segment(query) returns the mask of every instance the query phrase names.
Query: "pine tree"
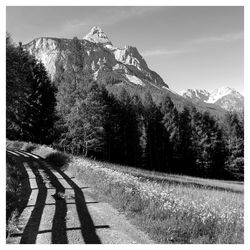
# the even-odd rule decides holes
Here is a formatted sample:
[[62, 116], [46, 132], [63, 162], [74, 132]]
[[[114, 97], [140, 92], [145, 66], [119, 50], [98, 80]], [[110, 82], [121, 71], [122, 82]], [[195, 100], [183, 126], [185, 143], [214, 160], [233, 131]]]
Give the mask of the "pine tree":
[[135, 166], [142, 167], [144, 167], [143, 162], [143, 158], [145, 154], [146, 142], [145, 123], [143, 113], [143, 106], [141, 98], [136, 94], [135, 93], [132, 97], [131, 101], [134, 114], [135, 114], [136, 120], [136, 124], [137, 124], [135, 133], [136, 143], [133, 147], [134, 153], [134, 158]]
[[191, 117], [189, 109], [185, 106], [183, 110], [180, 114], [179, 123], [179, 135], [180, 141], [178, 147], [178, 153], [180, 157], [180, 159], [178, 162], [177, 167], [177, 171], [183, 173], [189, 174], [193, 174], [194, 173], [195, 165], [195, 153], [193, 145], [192, 136], [192, 132]]
[[[80, 116], [81, 108], [84, 109], [84, 100], [87, 95], [87, 87], [88, 81], [83, 73], [83, 59], [81, 56], [81, 46], [80, 41], [75, 37], [70, 44], [70, 50], [69, 57], [67, 61], [68, 63], [65, 69], [61, 71], [61, 75], [57, 75], [56, 78], [55, 83], [58, 88], [56, 99], [57, 99], [57, 114], [59, 118], [57, 124], [57, 128], [59, 136], [56, 143], [61, 148], [65, 150], [70, 151], [73, 153], [80, 150], [81, 145], [76, 145], [76, 135], [76, 134], [80, 132], [76, 129], [77, 126], [81, 126], [81, 118]], [[80, 121], [76, 121], [77, 118]], [[83, 140], [80, 137], [79, 140]], [[75, 121], [75, 124], [72, 122]]]
[[174, 166], [175, 166], [175, 162], [178, 162], [179, 158], [180, 158], [178, 150], [179, 140], [179, 114], [172, 101], [170, 97], [166, 95], [164, 95], [161, 100], [160, 105], [160, 109], [163, 116], [162, 122], [166, 130], [169, 135], [169, 145], [167, 154], [169, 155], [169, 171], [173, 172], [175, 171]]
[[57, 111], [60, 118], [57, 124], [61, 133], [57, 142], [59, 146], [65, 150], [67, 150], [74, 154], [82, 154], [86, 156], [95, 155], [103, 155], [104, 139], [104, 114], [105, 106], [103, 102], [104, 89], [100, 87], [92, 81], [90, 77], [84, 68], [84, 62], [82, 54], [81, 42], [76, 38], [74, 38], [71, 43], [68, 64], [62, 75], [57, 78], [58, 93], [57, 94]]
[[115, 162], [122, 163], [123, 154], [122, 149], [123, 145], [122, 138], [121, 127], [120, 123], [121, 123], [122, 110], [119, 102], [115, 97], [113, 94], [107, 94], [103, 96], [104, 102], [106, 106], [104, 120], [104, 134], [105, 136], [104, 143], [105, 141], [104, 154], [103, 158], [111, 162]]
[[227, 151], [227, 159], [226, 166], [228, 174], [232, 176], [231, 177], [239, 179], [243, 179], [244, 175], [244, 126], [243, 115], [241, 120], [240, 117], [237, 113], [233, 112], [228, 112], [225, 117], [224, 124], [224, 137], [226, 141]]
[[225, 173], [224, 169], [225, 167], [225, 155], [226, 157], [225, 143], [222, 136], [222, 131], [217, 122], [208, 112], [200, 113], [194, 107], [191, 112], [192, 122], [192, 139], [194, 151], [194, 155], [196, 160], [196, 165], [193, 171], [198, 175], [202, 176], [211, 177], [222, 178]]
[[152, 98], [151, 94], [148, 91], [145, 96], [145, 100], [144, 104], [145, 110], [144, 114], [145, 118], [146, 142], [147, 141], [146, 145], [145, 154], [146, 161], [147, 165], [146, 167], [151, 170], [154, 170], [167, 172], [169, 169], [169, 162], [170, 164], [168, 151], [169, 143], [169, 135], [164, 127], [162, 123], [162, 115], [159, 108], [157, 107]]
[[119, 98], [118, 96], [121, 109], [120, 118], [120, 126], [121, 130], [120, 132], [122, 136], [122, 140], [123, 150], [122, 148], [123, 156], [123, 163], [128, 165], [135, 166], [136, 166], [137, 162], [137, 158], [140, 157], [139, 153], [139, 149], [140, 137], [138, 129], [138, 122], [136, 110], [134, 109], [131, 97], [130, 96], [124, 88], [120, 93]]
[[55, 96], [54, 98], [55, 88], [51, 85], [44, 66], [33, 57], [23, 50], [21, 42], [17, 48], [11, 42], [9, 37], [7, 37], [6, 70], [6, 82], [7, 80], [6, 88], [7, 92], [6, 103], [7, 108], [6, 112], [7, 120], [7, 137], [11, 139], [17, 139], [42, 143], [50, 143], [52, 139], [51, 136], [54, 120]]

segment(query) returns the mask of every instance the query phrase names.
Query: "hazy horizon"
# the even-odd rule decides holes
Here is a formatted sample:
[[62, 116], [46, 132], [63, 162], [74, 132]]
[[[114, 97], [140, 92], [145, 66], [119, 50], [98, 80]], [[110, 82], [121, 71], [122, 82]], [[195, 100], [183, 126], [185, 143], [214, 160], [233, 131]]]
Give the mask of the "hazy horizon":
[[93, 26], [100, 26], [110, 39], [114, 46], [121, 47], [128, 45], [135, 46], [145, 59], [150, 69], [157, 72], [169, 86], [173, 90], [179, 93], [183, 89], [191, 88], [204, 89], [210, 91], [223, 86], [234, 88], [243, 94], [244, 82], [244, 7], [170, 7], [166, 6], [154, 7], [88, 7], [84, 6], [60, 7], [23, 7], [7, 7], [7, 29], [16, 43], [20, 41], [25, 44], [38, 37], [48, 37], [71, 38], [76, 37], [81, 38], [85, 36]]

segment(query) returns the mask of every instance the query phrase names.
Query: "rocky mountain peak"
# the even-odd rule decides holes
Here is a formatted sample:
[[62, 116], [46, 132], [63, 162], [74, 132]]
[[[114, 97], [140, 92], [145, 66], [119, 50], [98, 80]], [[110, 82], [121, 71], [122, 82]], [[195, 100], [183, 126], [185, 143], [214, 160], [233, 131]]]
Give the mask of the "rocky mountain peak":
[[181, 92], [181, 95], [185, 98], [194, 102], [199, 102], [217, 105], [226, 110], [234, 110], [239, 111], [243, 110], [244, 104], [244, 98], [239, 92], [232, 88], [228, 87], [221, 87], [217, 89], [216, 89], [211, 92], [209, 92], [205, 90], [189, 89]]
[[182, 91], [181, 91], [180, 95], [188, 99], [190, 99], [194, 101], [207, 101], [209, 97], [210, 93], [207, 91], [203, 89], [202, 90], [198, 89], [187, 89]]
[[84, 39], [94, 43], [108, 45], [106, 44], [112, 45], [111, 41], [109, 39], [105, 33], [104, 33], [100, 27], [96, 26], [94, 26], [87, 35], [82, 38]]

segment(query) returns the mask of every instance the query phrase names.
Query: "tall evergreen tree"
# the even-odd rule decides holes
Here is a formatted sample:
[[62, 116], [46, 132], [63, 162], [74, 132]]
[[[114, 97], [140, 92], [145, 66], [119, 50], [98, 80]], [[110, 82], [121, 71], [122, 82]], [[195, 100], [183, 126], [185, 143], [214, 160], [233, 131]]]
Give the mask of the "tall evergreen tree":
[[172, 101], [170, 97], [166, 95], [164, 95], [161, 100], [160, 105], [160, 109], [163, 116], [162, 122], [166, 130], [169, 135], [169, 143], [168, 152], [166, 152], [169, 156], [169, 171], [173, 172], [175, 171], [174, 166], [175, 166], [175, 162], [178, 162], [180, 158], [178, 150], [178, 146], [180, 142], [179, 137], [179, 114]]
[[7, 93], [6, 99], [7, 133], [7, 137], [11, 139], [17, 139], [42, 143], [51, 143], [51, 134], [54, 121], [55, 91], [54, 87], [52, 86], [45, 70], [44, 66], [33, 57], [23, 50], [21, 43], [16, 48], [11, 42], [9, 37], [7, 37], [6, 64], [6, 87]]
[[136, 145], [135, 143], [133, 147], [134, 153], [134, 158], [135, 166], [142, 167], [143, 167], [143, 159], [145, 156], [146, 142], [145, 123], [143, 113], [143, 106], [141, 98], [136, 94], [134, 94], [131, 101], [134, 114], [135, 114], [137, 127], [136, 128], [135, 134], [136, 140]]
[[123, 151], [122, 149], [123, 155], [123, 163], [134, 166], [136, 166], [137, 162], [137, 158], [140, 157], [139, 153], [139, 149], [140, 137], [138, 129], [138, 122], [137, 115], [136, 111], [133, 106], [132, 99], [125, 89], [123, 89], [120, 94], [119, 96], [119, 100], [121, 108], [121, 117], [120, 115], [121, 121], [120, 125], [121, 129], [122, 139]]
[[145, 118], [146, 138], [147, 141], [145, 153], [146, 158], [147, 168], [151, 170], [163, 171], [165, 172], [169, 170], [169, 162], [170, 164], [168, 151], [169, 141], [169, 135], [164, 127], [162, 123], [162, 115], [159, 108], [157, 107], [152, 98], [151, 94], [148, 91], [145, 96], [145, 104], [144, 102], [145, 110], [145, 115], [144, 113]]
[[184, 107], [184, 110], [180, 113], [179, 124], [179, 133], [180, 141], [178, 147], [179, 156], [180, 158], [177, 165], [177, 171], [183, 173], [189, 174], [193, 174], [194, 173], [195, 165], [195, 158], [192, 137], [192, 132], [191, 117], [190, 112], [188, 108]]
[[105, 110], [105, 108], [102, 97], [104, 93], [104, 89], [99, 87], [96, 83], [92, 82], [88, 74], [84, 69], [84, 62], [82, 54], [81, 42], [76, 37], [71, 41], [70, 48], [70, 53], [67, 66], [62, 75], [57, 80], [58, 89], [57, 100], [57, 111], [60, 118], [58, 122], [58, 126], [61, 132], [58, 141], [58, 146], [75, 154], [84, 154], [85, 156], [89, 155], [102, 154], [104, 142], [103, 140], [104, 136], [103, 122], [104, 116], [103, 110]]
[[105, 138], [104, 159], [109, 160], [107, 161], [122, 163], [123, 155], [122, 149], [123, 147], [121, 127], [121, 123], [122, 109], [120, 105], [120, 103], [115, 97], [113, 94], [107, 94], [104, 96], [104, 100], [106, 107], [105, 111], [104, 124], [104, 128]]
[[196, 160], [196, 165], [195, 169], [196, 175], [221, 178], [225, 174], [224, 170], [225, 164], [225, 154], [226, 156], [225, 145], [222, 135], [222, 131], [217, 122], [208, 112], [202, 113], [198, 112], [194, 107], [191, 112], [192, 122], [192, 138], [195, 158]]
[[226, 142], [227, 152], [227, 158], [226, 167], [228, 174], [238, 179], [243, 179], [244, 173], [244, 126], [243, 115], [241, 119], [238, 114], [234, 112], [228, 112], [225, 117], [223, 125], [224, 129], [224, 137]]

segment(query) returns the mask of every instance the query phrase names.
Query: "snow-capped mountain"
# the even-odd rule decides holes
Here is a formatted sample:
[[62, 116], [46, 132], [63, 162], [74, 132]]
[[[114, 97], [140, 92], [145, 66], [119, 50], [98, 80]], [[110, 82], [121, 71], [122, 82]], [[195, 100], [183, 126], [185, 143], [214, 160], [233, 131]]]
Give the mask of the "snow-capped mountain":
[[[122, 48], [115, 47], [105, 33], [100, 28], [95, 26], [91, 29], [89, 33], [79, 40], [81, 47], [79, 54], [82, 59], [84, 73], [90, 75], [99, 82], [105, 84], [108, 90], [116, 92], [122, 86], [133, 93], [142, 94], [146, 91], [150, 91], [157, 101], [162, 93], [168, 94], [179, 110], [182, 110], [183, 106], [192, 106], [195, 99], [196, 103], [195, 106], [202, 111], [208, 110], [215, 115], [220, 116], [225, 112], [222, 108], [212, 103], [204, 102], [209, 100], [210, 93], [204, 91], [194, 91], [190, 90], [181, 96], [169, 88], [169, 87], [159, 75], [148, 67], [146, 62], [139, 52], [136, 47], [130, 46], [126, 46]], [[67, 68], [71, 67], [69, 58], [72, 56], [72, 39], [40, 37], [35, 39], [29, 43], [23, 46], [23, 48], [43, 63], [52, 80]]]
[[87, 40], [91, 42], [95, 43], [99, 44], [98, 43], [107, 45], [109, 45], [107, 44], [112, 45], [111, 41], [109, 39], [106, 34], [102, 31], [100, 27], [94, 26], [91, 30], [87, 35], [82, 38], [85, 40]]
[[180, 94], [187, 99], [191, 100], [191, 101], [199, 103], [200, 102], [210, 104], [214, 104], [219, 106], [224, 109], [229, 111], [232, 110], [239, 111], [243, 110], [244, 106], [244, 97], [239, 92], [234, 89], [227, 87], [223, 87], [216, 89], [209, 93], [209, 92], [205, 90], [189, 89], [182, 91]]
[[[95, 26], [91, 30], [86, 36], [79, 40], [81, 44], [81, 53], [85, 71], [92, 75], [95, 80], [99, 80], [105, 83], [108, 82], [114, 84], [121, 84], [145, 86], [149, 86], [155, 88], [168, 88], [168, 86], [158, 74], [148, 68], [146, 61], [143, 58], [138, 51], [136, 47], [126, 46], [123, 48], [118, 48], [113, 46], [107, 35], [100, 28]], [[68, 66], [67, 63], [70, 53], [70, 45], [71, 39], [47, 38], [38, 38], [23, 46], [23, 47], [38, 59], [42, 61], [52, 79], [53, 80], [59, 69], [64, 69]]]
[[190, 89], [185, 90], [181, 91], [180, 95], [182, 95], [184, 97], [193, 101], [207, 101], [209, 97], [210, 93], [208, 91], [204, 90]]

